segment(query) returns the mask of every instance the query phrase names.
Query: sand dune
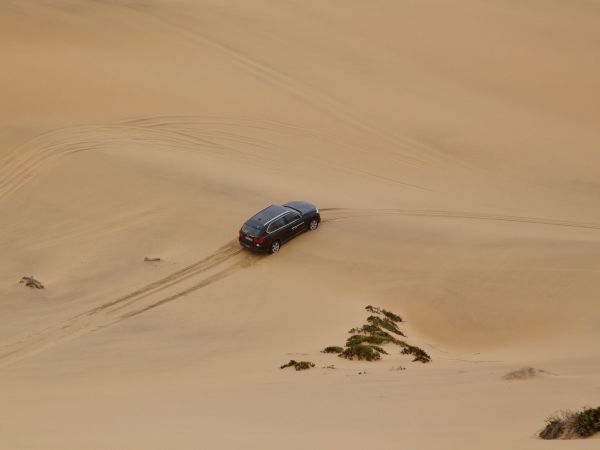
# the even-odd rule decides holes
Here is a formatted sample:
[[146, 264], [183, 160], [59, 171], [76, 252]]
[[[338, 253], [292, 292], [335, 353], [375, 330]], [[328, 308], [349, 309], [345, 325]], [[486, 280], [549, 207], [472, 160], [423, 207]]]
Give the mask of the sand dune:
[[[595, 1], [358, 1], [20, 0], [0, 4], [0, 47], [3, 56], [0, 143], [0, 247], [5, 260], [0, 267], [0, 393], [3, 448], [162, 449], [399, 448], [423, 449], [540, 448], [548, 445], [534, 436], [553, 411], [598, 404], [600, 317], [598, 302], [600, 263], [600, 132], [599, 6]], [[265, 205], [303, 198], [321, 207], [322, 226], [285, 245], [279, 254], [267, 257], [249, 254], [236, 244], [240, 223]], [[319, 351], [326, 346], [344, 344], [349, 329], [362, 323], [369, 303], [400, 313], [408, 340], [433, 356], [430, 364], [415, 363], [394, 349], [379, 362], [348, 361]], [[541, 368], [551, 376], [534, 376], [523, 383], [502, 378], [518, 367]], [[304, 373], [278, 369], [290, 359], [314, 361], [316, 367]], [[35, 275], [46, 287], [36, 291], [18, 283], [23, 275]], [[576, 443], [582, 448], [596, 448], [597, 438]], [[160, 256], [160, 262], [144, 263], [144, 256]]]

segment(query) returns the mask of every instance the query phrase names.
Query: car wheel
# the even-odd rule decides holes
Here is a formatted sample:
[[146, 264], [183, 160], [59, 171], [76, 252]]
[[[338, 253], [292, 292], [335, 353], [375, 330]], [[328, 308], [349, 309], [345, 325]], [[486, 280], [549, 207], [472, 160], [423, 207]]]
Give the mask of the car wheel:
[[319, 224], [319, 221], [315, 218], [314, 218], [310, 220], [308, 228], [312, 231], [316, 230]]
[[280, 246], [281, 246], [279, 241], [275, 241], [271, 244], [270, 251], [271, 254], [276, 253], [280, 250]]

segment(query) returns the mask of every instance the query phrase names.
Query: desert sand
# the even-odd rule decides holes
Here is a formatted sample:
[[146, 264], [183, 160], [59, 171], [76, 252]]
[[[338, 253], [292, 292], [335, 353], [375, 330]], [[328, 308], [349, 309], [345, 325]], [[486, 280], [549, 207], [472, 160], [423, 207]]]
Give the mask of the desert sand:
[[[0, 2], [0, 250], [0, 447], [4, 449], [461, 449], [598, 449], [598, 438], [548, 443], [535, 437], [547, 416], [558, 410], [600, 405], [600, 3], [590, 0], [322, 1], [308, 0], [7, 0]], [[366, 304], [385, 307], [404, 317], [403, 332], [434, 359], [430, 364], [415, 363], [394, 348], [378, 362], [351, 361], [320, 353], [323, 346], [344, 344], [348, 330], [364, 321]], [[318, 230], [296, 238], [271, 257], [241, 251], [236, 239], [241, 223], [264, 206], [291, 200], [308, 200], [319, 206], [324, 220]], [[301, 372], [278, 368], [290, 359], [313, 361], [317, 367]], [[536, 376], [505, 380], [504, 375], [522, 367], [534, 367]], [[46, 288], [30, 289], [18, 281], [33, 274]]]

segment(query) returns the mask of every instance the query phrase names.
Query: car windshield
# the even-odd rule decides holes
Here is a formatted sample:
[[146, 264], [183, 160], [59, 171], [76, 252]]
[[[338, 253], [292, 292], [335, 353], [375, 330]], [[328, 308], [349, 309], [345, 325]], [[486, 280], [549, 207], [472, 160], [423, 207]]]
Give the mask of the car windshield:
[[246, 224], [245, 223], [242, 227], [242, 232], [245, 234], [256, 237], [260, 232], [260, 229], [254, 228], [256, 227], [252, 227]]

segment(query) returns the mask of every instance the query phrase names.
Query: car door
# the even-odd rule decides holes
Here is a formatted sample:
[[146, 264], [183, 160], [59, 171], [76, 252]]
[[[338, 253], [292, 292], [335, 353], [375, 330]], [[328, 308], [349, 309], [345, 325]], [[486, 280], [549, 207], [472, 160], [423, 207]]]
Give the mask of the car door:
[[290, 212], [284, 216], [288, 230], [288, 235], [289, 233], [288, 239], [303, 231], [306, 225], [302, 218], [300, 214], [295, 212]]
[[269, 240], [272, 242], [276, 240], [280, 240], [282, 242], [288, 239], [288, 227], [286, 226], [285, 215], [276, 219], [269, 224], [267, 228], [267, 232], [269, 235]]

